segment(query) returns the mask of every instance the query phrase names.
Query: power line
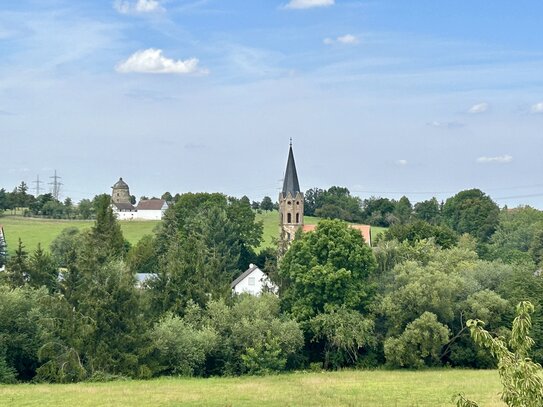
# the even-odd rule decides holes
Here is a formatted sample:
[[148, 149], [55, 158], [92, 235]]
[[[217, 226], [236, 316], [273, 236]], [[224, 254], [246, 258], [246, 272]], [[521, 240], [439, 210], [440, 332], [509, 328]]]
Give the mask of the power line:
[[36, 197], [40, 195], [41, 189], [40, 185], [44, 182], [42, 181], [40, 181], [39, 174], [37, 175], [37, 179], [32, 183], [36, 184], [35, 189], [35, 195]]
[[57, 173], [55, 169], [54, 176], [49, 177], [54, 180], [48, 184], [52, 186], [52, 194], [54, 198], [58, 201], [59, 200], [60, 192], [60, 188], [62, 184], [59, 180], [61, 177], [57, 175]]

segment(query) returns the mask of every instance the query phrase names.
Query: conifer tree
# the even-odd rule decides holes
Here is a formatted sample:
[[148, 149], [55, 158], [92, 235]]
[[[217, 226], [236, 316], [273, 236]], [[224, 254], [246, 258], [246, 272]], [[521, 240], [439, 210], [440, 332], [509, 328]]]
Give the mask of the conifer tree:
[[12, 287], [23, 287], [28, 280], [29, 275], [28, 254], [25, 250], [25, 246], [23, 244], [21, 239], [19, 237], [18, 242], [18, 246], [15, 252], [15, 256], [8, 261], [7, 267], [7, 271], [6, 276], [9, 283]]
[[58, 278], [58, 269], [55, 265], [53, 260], [49, 254], [42, 249], [41, 244], [38, 244], [37, 248], [30, 258], [29, 265], [29, 284], [34, 287], [38, 288], [44, 285], [50, 293], [56, 290]]

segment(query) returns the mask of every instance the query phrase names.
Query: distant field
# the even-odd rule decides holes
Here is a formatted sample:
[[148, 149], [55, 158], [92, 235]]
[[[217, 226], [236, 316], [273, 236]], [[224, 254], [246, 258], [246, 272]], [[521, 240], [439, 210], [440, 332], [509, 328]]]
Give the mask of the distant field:
[[[82, 230], [89, 228], [93, 225], [94, 221], [77, 221], [46, 219], [27, 218], [18, 216], [5, 216], [0, 218], [0, 225], [3, 225], [10, 254], [14, 252], [17, 246], [19, 237], [23, 242], [27, 251], [31, 252], [36, 249], [39, 242], [43, 247], [48, 249], [50, 244], [58, 234], [64, 229], [70, 227], [75, 227]], [[121, 225], [124, 236], [130, 243], [135, 244], [146, 234], [151, 234], [159, 221], [122, 221]]]
[[409, 406], [428, 407], [453, 406], [452, 395], [462, 392], [468, 397], [478, 402], [480, 407], [491, 407], [505, 406], [499, 399], [500, 386], [497, 371], [455, 370], [454, 369], [421, 371], [352, 371], [317, 373], [296, 373], [262, 377], [215, 378], [208, 379], [165, 378], [148, 381], [133, 381], [102, 383], [89, 383], [65, 385], [18, 385], [0, 386], [0, 406], [48, 407], [69, 406], [87, 407], [124, 406], [136, 407], [155, 406], [318, 406], [405, 407]]
[[[20, 236], [28, 252], [34, 251], [40, 242], [42, 247], [48, 249], [51, 242], [60, 234], [63, 229], [70, 227], [75, 227], [81, 229], [85, 229], [89, 228], [93, 225], [94, 221], [78, 221], [28, 218], [20, 216], [13, 216], [9, 215], [0, 217], [0, 225], [3, 225], [5, 231], [9, 252], [14, 253]], [[120, 221], [124, 237], [132, 244], [136, 244], [145, 234], [152, 234], [154, 229], [161, 221]], [[279, 216], [277, 211], [271, 211], [256, 214], [256, 220], [263, 220], [263, 240], [260, 246], [260, 249], [273, 246], [273, 239], [279, 238]], [[304, 220], [306, 224], [317, 224], [321, 218], [305, 216]], [[373, 239], [386, 228], [373, 227], [372, 231]]]

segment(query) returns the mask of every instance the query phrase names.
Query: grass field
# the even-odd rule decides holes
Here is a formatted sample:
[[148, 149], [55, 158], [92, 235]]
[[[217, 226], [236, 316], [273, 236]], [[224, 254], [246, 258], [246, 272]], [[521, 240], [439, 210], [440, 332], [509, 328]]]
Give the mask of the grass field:
[[[49, 248], [50, 243], [59, 235], [62, 230], [68, 227], [76, 227], [80, 229], [84, 229], [89, 228], [93, 225], [94, 221], [78, 221], [30, 218], [9, 215], [0, 217], [0, 225], [3, 225], [5, 231], [9, 252], [14, 253], [20, 236], [28, 252], [34, 251], [39, 243], [45, 248]], [[159, 221], [120, 221], [124, 237], [132, 244], [136, 244], [144, 235], [152, 233]], [[279, 216], [277, 211], [256, 213], [256, 220], [263, 220], [263, 239], [260, 249], [272, 246], [274, 238], [279, 238]], [[306, 224], [317, 224], [320, 218], [307, 216], [303, 218]], [[372, 227], [372, 233], [373, 239], [386, 228]]]
[[[49, 248], [50, 243], [58, 236], [63, 229], [70, 227], [75, 227], [81, 229], [85, 229], [89, 228], [93, 225], [94, 221], [79, 221], [44, 219], [28, 218], [17, 216], [5, 216], [0, 218], [0, 225], [3, 225], [10, 254], [14, 252], [17, 246], [20, 237], [28, 252], [35, 250], [39, 242], [43, 248]], [[135, 244], [146, 234], [151, 234], [159, 221], [124, 221], [120, 224], [125, 237], [130, 243]]]
[[94, 406], [128, 406], [132, 407], [149, 406], [338, 406], [390, 407], [411, 406], [427, 407], [453, 406], [452, 399], [453, 395], [461, 392], [478, 403], [480, 407], [505, 406], [499, 399], [500, 386], [497, 371], [451, 370], [453, 369], [422, 371], [354, 371], [315, 373], [296, 373], [264, 377], [217, 378], [205, 379], [165, 378], [148, 381], [131, 381], [104, 383], [87, 383], [67, 385], [18, 385], [0, 386], [0, 406], [48, 407], [69, 406], [87, 407]]

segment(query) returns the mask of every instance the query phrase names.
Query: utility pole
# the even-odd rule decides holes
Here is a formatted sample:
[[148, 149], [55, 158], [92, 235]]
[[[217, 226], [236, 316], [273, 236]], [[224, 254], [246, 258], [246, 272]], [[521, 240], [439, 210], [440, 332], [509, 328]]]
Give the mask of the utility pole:
[[58, 201], [59, 200], [60, 192], [60, 186], [63, 184], [58, 180], [62, 178], [61, 177], [56, 175], [58, 174], [57, 173], [55, 169], [54, 176], [49, 177], [54, 180], [48, 184], [52, 186], [52, 194], [54, 198]]
[[40, 181], [39, 174], [37, 175], [37, 179], [32, 183], [36, 184], [35, 188], [35, 196], [38, 197], [40, 195], [41, 189], [40, 185], [44, 182], [42, 181]]

